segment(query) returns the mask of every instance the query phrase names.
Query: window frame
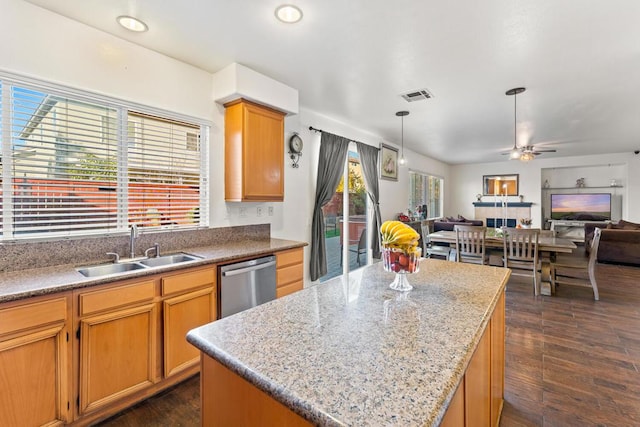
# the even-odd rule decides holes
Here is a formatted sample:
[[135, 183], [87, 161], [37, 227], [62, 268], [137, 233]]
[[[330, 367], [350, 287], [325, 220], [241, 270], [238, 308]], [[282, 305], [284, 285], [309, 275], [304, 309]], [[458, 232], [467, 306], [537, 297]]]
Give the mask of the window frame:
[[413, 169], [409, 169], [408, 181], [409, 189], [408, 202], [410, 211], [414, 211], [416, 207], [415, 204], [415, 200], [413, 200], [414, 188], [412, 188], [413, 184], [416, 181], [412, 178], [412, 174], [420, 176], [427, 179], [435, 179], [439, 180], [439, 191], [440, 193], [438, 197], [433, 197], [434, 203], [437, 202], [439, 211], [437, 216], [432, 214], [433, 210], [431, 207], [431, 199], [429, 192], [429, 187], [426, 188], [426, 193], [423, 193], [422, 197], [427, 197], [427, 202], [420, 203], [420, 205], [427, 204], [429, 210], [427, 220], [432, 220], [444, 217], [443, 216], [444, 206], [444, 192], [445, 180], [443, 176]]
[[[3, 159], [10, 159], [2, 164], [2, 210], [0, 242], [60, 240], [62, 238], [76, 238], [115, 235], [128, 232], [129, 220], [134, 217], [130, 211], [128, 200], [128, 188], [132, 183], [127, 165], [129, 148], [128, 127], [130, 114], [142, 114], [164, 121], [192, 125], [200, 136], [196, 141], [200, 159], [196, 162], [197, 166], [191, 165], [186, 170], [187, 175], [192, 172], [198, 183], [198, 221], [194, 224], [179, 224], [150, 227], [148, 231], [179, 230], [205, 228], [209, 227], [209, 172], [209, 133], [212, 123], [207, 120], [118, 99], [18, 75], [0, 71], [0, 145]], [[116, 110], [117, 114], [115, 121], [115, 140], [117, 147], [117, 170], [116, 185], [118, 197], [115, 227], [111, 228], [78, 230], [74, 229], [61, 231], [49, 230], [31, 234], [27, 232], [22, 234], [15, 227], [16, 206], [21, 205], [14, 198], [16, 172], [14, 166], [13, 153], [15, 149], [14, 132], [14, 116], [12, 95], [14, 91], [14, 87], [80, 103], [87, 103], [92, 107]], [[110, 116], [104, 115], [101, 120], [102, 129], [109, 124]], [[107, 136], [103, 132], [102, 141]], [[176, 143], [172, 139], [169, 144]]]

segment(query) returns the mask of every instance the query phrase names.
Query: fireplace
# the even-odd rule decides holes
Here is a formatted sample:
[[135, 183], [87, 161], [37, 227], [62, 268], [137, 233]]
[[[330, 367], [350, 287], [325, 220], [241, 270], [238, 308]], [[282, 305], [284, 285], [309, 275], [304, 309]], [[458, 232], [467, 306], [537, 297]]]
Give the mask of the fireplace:
[[[503, 226], [503, 219], [501, 218], [486, 218], [486, 224], [487, 228], [498, 228]], [[506, 221], [506, 226], [511, 228], [516, 227], [517, 223], [517, 219], [513, 218], [507, 218]]]
[[507, 202], [503, 205], [501, 200], [500, 202], [474, 202], [475, 219], [482, 219], [488, 228], [497, 228], [503, 226], [504, 219], [506, 216], [506, 227], [515, 227], [519, 219], [526, 218], [531, 218], [531, 207], [533, 203], [529, 202]]

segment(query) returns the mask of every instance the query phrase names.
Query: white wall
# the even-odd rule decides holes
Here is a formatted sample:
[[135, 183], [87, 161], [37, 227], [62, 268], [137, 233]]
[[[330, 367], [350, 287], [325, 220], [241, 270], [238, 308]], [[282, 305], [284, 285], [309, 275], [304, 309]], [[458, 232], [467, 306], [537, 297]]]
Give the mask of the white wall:
[[[622, 170], [626, 170], [626, 176], [604, 176], [587, 178], [592, 180], [592, 185], [608, 184], [611, 178], [616, 178], [623, 188], [617, 189], [617, 193], [622, 195], [622, 218], [634, 222], [640, 222], [640, 156], [632, 153], [615, 154], [591, 156], [581, 156], [558, 158], [548, 158], [540, 157], [526, 163], [513, 160], [506, 160], [494, 163], [455, 165], [451, 167], [452, 184], [456, 191], [448, 193], [451, 199], [451, 209], [445, 214], [452, 215], [459, 213], [466, 217], [473, 217], [474, 211], [472, 203], [476, 200], [475, 195], [482, 192], [482, 175], [505, 174], [519, 173], [520, 183], [520, 194], [524, 195], [524, 201], [533, 202], [532, 217], [534, 227], [541, 227], [541, 203], [542, 169], [559, 168], [576, 168], [575, 180], [583, 176], [578, 173], [583, 173], [592, 166], [599, 166], [616, 165], [615, 174]], [[509, 201], [518, 201], [517, 197], [510, 197]]]
[[102, 32], [20, 0], [0, 0], [0, 36], [4, 42], [0, 44], [0, 68], [7, 71], [85, 90], [209, 120], [214, 110], [214, 105], [211, 100], [212, 84], [211, 74], [207, 72]]

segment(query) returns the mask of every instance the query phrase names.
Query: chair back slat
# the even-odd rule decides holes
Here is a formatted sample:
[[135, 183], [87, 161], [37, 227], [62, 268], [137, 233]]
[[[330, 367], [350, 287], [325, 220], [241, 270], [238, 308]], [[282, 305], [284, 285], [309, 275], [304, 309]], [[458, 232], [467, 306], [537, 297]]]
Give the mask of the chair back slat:
[[485, 247], [486, 227], [482, 226], [459, 225], [455, 225], [454, 229], [456, 233], [456, 260], [459, 262], [470, 262], [484, 264], [485, 262]]

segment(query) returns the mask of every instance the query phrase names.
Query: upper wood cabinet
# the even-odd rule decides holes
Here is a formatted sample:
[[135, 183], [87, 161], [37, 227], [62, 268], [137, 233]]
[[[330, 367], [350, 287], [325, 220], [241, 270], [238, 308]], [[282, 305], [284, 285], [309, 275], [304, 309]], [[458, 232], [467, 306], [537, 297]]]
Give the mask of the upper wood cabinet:
[[239, 98], [238, 100], [225, 104], [225, 201], [284, 201], [284, 113]]

